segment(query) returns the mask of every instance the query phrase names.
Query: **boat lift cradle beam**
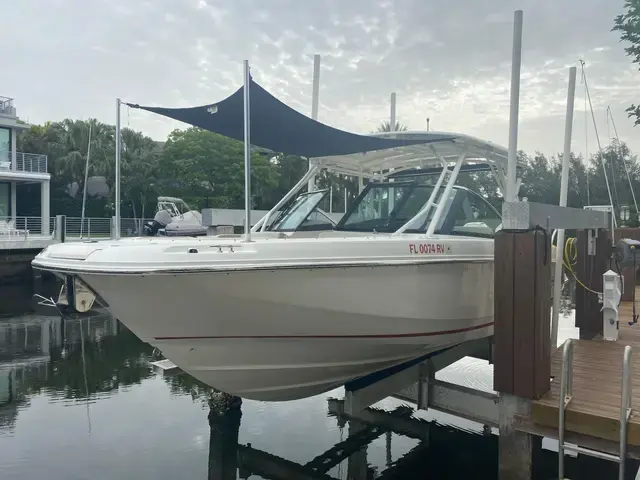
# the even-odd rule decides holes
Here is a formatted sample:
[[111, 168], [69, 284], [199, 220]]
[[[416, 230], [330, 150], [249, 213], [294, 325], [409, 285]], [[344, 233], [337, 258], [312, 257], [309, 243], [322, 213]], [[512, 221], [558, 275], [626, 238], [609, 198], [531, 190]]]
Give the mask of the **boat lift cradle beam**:
[[[424, 376], [432, 376], [435, 382], [435, 373], [465, 357], [469, 356], [489, 358], [491, 347], [491, 337], [487, 337], [462, 343], [438, 352], [434, 352], [423, 357], [349, 382], [345, 385], [345, 414], [354, 415], [375, 403], [421, 382]], [[449, 385], [458, 386], [438, 381], [444, 389]], [[420, 408], [427, 408], [425, 404]], [[428, 362], [428, 367], [423, 366]], [[432, 403], [431, 408], [436, 408]], [[443, 403], [442, 408], [446, 408]]]
[[524, 231], [541, 227], [551, 234], [551, 230], [561, 228], [565, 229], [588, 230], [611, 229], [611, 217], [609, 212], [600, 211], [529, 202], [516, 202], [504, 202], [502, 208], [503, 230]]

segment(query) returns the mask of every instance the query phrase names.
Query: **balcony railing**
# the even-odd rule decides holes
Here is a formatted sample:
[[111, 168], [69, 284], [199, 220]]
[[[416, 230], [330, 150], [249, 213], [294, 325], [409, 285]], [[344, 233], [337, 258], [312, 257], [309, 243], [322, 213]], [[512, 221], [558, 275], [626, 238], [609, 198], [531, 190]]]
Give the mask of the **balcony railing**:
[[16, 170], [26, 172], [43, 173], [47, 173], [47, 155], [26, 153], [18, 152], [17, 155]]
[[7, 97], [0, 96], [0, 114], [6, 115], [15, 116], [15, 114], [14, 99]]
[[[43, 232], [43, 228], [42, 218], [33, 216], [27, 217], [18, 217], [14, 218], [0, 216], [0, 240], [14, 240], [22, 238], [26, 239], [34, 235], [40, 236]], [[49, 223], [49, 233], [53, 232], [53, 227], [55, 224], [55, 219], [48, 219]], [[44, 226], [46, 227], [46, 222]]]
[[[102, 240], [113, 238], [113, 218], [86, 218], [82, 219], [78, 217], [66, 217], [65, 241], [76, 241], [80, 239], [95, 240]], [[0, 216], [0, 249], [3, 241], [14, 241], [22, 239], [26, 240], [36, 238], [43, 238], [43, 228], [42, 218], [38, 216], [22, 217], [11, 218], [13, 217]], [[143, 236], [143, 224], [153, 219], [143, 219], [121, 218], [121, 237], [128, 237]], [[53, 239], [57, 236], [55, 231], [57, 224], [56, 217], [49, 217], [49, 235], [45, 237]]]
[[[97, 239], [112, 238], [113, 234], [113, 218], [84, 218], [84, 222], [80, 217], [66, 217], [66, 229], [65, 233], [66, 237], [71, 239], [76, 238]], [[153, 219], [143, 219], [121, 218], [120, 231], [122, 237], [139, 236], [143, 235], [143, 224]], [[55, 216], [53, 219], [55, 223]]]
[[[42, 154], [36, 154], [17, 152], [16, 157], [16, 171], [36, 173], [47, 173], [48, 161], [47, 156]], [[13, 170], [12, 163], [11, 152], [0, 152], [0, 171]]]

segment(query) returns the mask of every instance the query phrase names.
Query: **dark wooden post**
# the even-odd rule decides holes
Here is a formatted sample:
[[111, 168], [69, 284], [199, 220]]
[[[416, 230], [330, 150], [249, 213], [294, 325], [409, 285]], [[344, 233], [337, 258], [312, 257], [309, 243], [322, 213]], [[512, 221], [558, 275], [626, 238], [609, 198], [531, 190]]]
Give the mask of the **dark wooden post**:
[[551, 248], [550, 235], [544, 231], [537, 230], [524, 232], [502, 231], [496, 235], [494, 247], [495, 254], [494, 361], [494, 389], [499, 392], [499, 479], [531, 479], [533, 443], [531, 434], [515, 430], [516, 416], [529, 416], [531, 408], [531, 400], [539, 398], [550, 389], [550, 334], [550, 288]]
[[[635, 287], [636, 275], [632, 266], [622, 269], [622, 275], [624, 278], [624, 291], [622, 295], [622, 301], [633, 301], [633, 291]], [[640, 241], [640, 228], [633, 227], [623, 227], [615, 229], [615, 237], [616, 241], [622, 238], [628, 238]]]
[[214, 397], [209, 400], [210, 411], [208, 416], [210, 428], [209, 469], [209, 479], [230, 480], [236, 480], [238, 465], [238, 437], [242, 414], [241, 409], [242, 399], [220, 392], [214, 392]]
[[[609, 269], [609, 261], [611, 252], [610, 243], [610, 232], [600, 229], [595, 241], [596, 255], [588, 255], [588, 233], [585, 229], [577, 232], [577, 263], [574, 270], [579, 281], [591, 290], [602, 293], [603, 285], [602, 275]], [[581, 339], [591, 339], [602, 334], [602, 320], [601, 305], [596, 294], [587, 290], [577, 282], [576, 289], [576, 319], [575, 324], [579, 329]]]
[[529, 399], [538, 399], [550, 389], [550, 277], [551, 260], [550, 237], [545, 231], [530, 231], [526, 232], [499, 232], [495, 239], [495, 277], [494, 390]]

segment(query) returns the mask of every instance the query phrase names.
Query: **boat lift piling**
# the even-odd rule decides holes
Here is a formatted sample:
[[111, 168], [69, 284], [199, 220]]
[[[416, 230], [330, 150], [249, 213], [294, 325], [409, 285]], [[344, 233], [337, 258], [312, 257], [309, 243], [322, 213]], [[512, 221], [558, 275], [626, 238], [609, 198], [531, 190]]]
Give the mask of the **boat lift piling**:
[[517, 183], [516, 179], [518, 126], [520, 81], [522, 42], [523, 14], [523, 10], [516, 10], [514, 15], [512, 61], [510, 104], [509, 135], [508, 154], [507, 183], [506, 201], [517, 201]]
[[[559, 205], [562, 207], [567, 207], [568, 185], [568, 179], [570, 163], [572, 130], [575, 94], [576, 77], [577, 67], [570, 67], [569, 85], [568, 89], [563, 159], [561, 178], [561, 184]], [[559, 312], [562, 282], [563, 260], [563, 254], [565, 242], [565, 232], [562, 228], [557, 230], [556, 254], [555, 261], [553, 302], [552, 319], [552, 332], [551, 336], [552, 348], [556, 348], [558, 340]]]
[[[319, 100], [319, 92], [320, 70], [321, 56], [315, 53], [314, 58], [312, 92], [312, 102], [311, 117], [314, 121], [318, 119]], [[314, 173], [308, 181], [308, 192], [315, 190], [315, 175]], [[315, 165], [315, 159], [309, 159], [308, 169], [311, 170]]]
[[245, 191], [245, 213], [244, 236], [244, 242], [251, 242], [251, 210], [252, 206], [251, 183], [251, 159], [250, 122], [250, 84], [251, 80], [250, 73], [250, 68], [248, 60], [245, 60], [243, 64], [244, 87], [243, 91], [244, 111], [244, 157]]

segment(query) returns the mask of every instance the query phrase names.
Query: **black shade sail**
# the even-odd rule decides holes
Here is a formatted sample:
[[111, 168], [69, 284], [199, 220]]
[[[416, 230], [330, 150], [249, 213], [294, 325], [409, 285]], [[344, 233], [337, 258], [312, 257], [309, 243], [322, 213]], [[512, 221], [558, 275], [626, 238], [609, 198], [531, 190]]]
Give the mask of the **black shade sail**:
[[[449, 135], [434, 135], [432, 139], [414, 140], [382, 138], [351, 133], [334, 128], [314, 120], [296, 111], [280, 101], [251, 79], [250, 84], [250, 144], [276, 152], [301, 156], [310, 158], [358, 153], [401, 146], [430, 143], [438, 141], [451, 141], [456, 137]], [[142, 106], [134, 104], [126, 104], [133, 108], [138, 108], [155, 113], [238, 140], [243, 141], [244, 137], [244, 86], [228, 97], [215, 104], [186, 108], [171, 108]]]

